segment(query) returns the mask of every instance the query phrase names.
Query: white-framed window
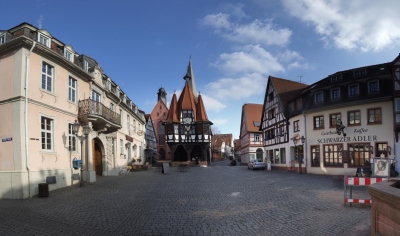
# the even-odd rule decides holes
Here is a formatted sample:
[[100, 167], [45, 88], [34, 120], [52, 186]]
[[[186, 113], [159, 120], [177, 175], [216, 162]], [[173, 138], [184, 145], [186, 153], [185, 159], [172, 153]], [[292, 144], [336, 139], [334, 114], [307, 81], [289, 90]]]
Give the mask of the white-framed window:
[[400, 111], [400, 98], [396, 98], [395, 101], [395, 111], [398, 112]]
[[6, 43], [5, 42], [6, 38], [6, 34], [2, 34], [1, 36], [0, 34], [0, 44]]
[[74, 133], [73, 132], [73, 125], [74, 124], [70, 123], [68, 125], [68, 139], [69, 147], [69, 151], [77, 151], [76, 147], [77, 147], [76, 137]]
[[136, 121], [134, 118], [133, 123], [133, 132], [136, 133]]
[[123, 116], [122, 118], [123, 113], [122, 109], [119, 110], [120, 114], [120, 120], [121, 126], [123, 123]]
[[379, 92], [379, 85], [378, 81], [370, 81], [372, 82], [368, 82], [368, 92], [370, 93], [374, 93]]
[[340, 97], [340, 89], [336, 88], [338, 89], [332, 89], [331, 92], [331, 96], [332, 100], [337, 99], [341, 98]]
[[50, 92], [54, 91], [53, 90], [53, 85], [52, 87], [53, 81], [54, 67], [44, 62], [42, 64], [42, 83], [41, 88]]
[[100, 94], [93, 90], [92, 91], [92, 96], [91, 96], [93, 101], [101, 102], [100, 101]]
[[69, 50], [66, 48], [64, 48], [64, 57], [68, 60], [72, 62], [74, 62], [74, 59], [73, 52]]
[[85, 59], [84, 61], [84, 69], [87, 73], [89, 70], [89, 64]]
[[120, 139], [120, 153], [122, 157], [123, 155], [123, 148], [124, 144], [123, 146], [123, 141], [124, 140]]
[[48, 37], [40, 33], [39, 33], [38, 37], [38, 41], [43, 44], [50, 48], [51, 39]]
[[359, 86], [358, 84], [356, 85], [350, 85], [349, 88], [349, 94], [350, 96], [354, 96], [359, 95]]
[[130, 129], [130, 117], [131, 116], [127, 115], [127, 126], [128, 132]]
[[321, 92], [317, 93], [315, 95], [315, 103], [319, 103], [323, 102], [323, 93]]
[[110, 103], [110, 110], [111, 110], [115, 112], [115, 107], [113, 103]]
[[53, 120], [49, 118], [45, 117], [41, 117], [41, 149], [44, 150], [50, 151], [53, 150]]
[[68, 100], [75, 103], [76, 101], [76, 88], [77, 80], [73, 79], [75, 78], [69, 77], [68, 88]]

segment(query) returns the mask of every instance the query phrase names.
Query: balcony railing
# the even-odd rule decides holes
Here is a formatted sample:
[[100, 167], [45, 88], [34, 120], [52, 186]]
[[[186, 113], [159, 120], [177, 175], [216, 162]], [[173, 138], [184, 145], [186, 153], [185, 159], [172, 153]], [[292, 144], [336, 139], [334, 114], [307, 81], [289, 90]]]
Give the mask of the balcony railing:
[[102, 117], [105, 119], [118, 125], [122, 125], [121, 124], [120, 114], [117, 113], [106, 107], [101, 103], [90, 99], [85, 99], [87, 100], [80, 100], [78, 106], [79, 104], [79, 109], [78, 111], [79, 115], [97, 115]]

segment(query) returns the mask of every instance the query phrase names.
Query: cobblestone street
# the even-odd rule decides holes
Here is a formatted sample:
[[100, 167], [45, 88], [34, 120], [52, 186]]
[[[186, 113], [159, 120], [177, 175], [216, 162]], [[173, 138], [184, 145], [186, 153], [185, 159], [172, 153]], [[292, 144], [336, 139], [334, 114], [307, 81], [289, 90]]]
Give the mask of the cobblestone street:
[[266, 172], [262, 170], [252, 171], [244, 167], [217, 166], [209, 168], [196, 167], [187, 172], [178, 172], [176, 168], [170, 168], [171, 173], [164, 175], [154, 169], [112, 177], [99, 177], [96, 183], [86, 183], [85, 187], [74, 186], [52, 191], [47, 199], [35, 197], [24, 200], [0, 200], [0, 235], [369, 235], [370, 207], [359, 205], [343, 206], [343, 180], [336, 180], [330, 176], [320, 176], [281, 171]]

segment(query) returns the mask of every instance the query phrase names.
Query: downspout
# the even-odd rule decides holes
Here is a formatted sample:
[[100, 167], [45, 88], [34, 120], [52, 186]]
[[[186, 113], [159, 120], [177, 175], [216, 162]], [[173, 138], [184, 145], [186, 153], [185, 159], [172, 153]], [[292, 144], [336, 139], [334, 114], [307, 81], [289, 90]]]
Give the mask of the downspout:
[[[307, 157], [307, 136], [306, 121], [306, 116], [303, 112], [304, 120], [304, 129], [305, 133], [304, 134], [306, 139], [304, 147], [303, 146], [305, 153], [305, 157]], [[308, 171], [307, 173], [308, 160], [307, 162], [308, 158], [304, 158], [305, 162], [305, 166], [306, 168], [305, 172], [307, 175]]]
[[25, 123], [25, 146], [26, 164], [26, 168], [28, 172], [28, 179], [29, 193], [29, 197], [32, 197], [31, 194], [30, 172], [29, 161], [29, 154], [28, 147], [29, 149], [28, 136], [28, 117], [27, 119], [28, 113], [28, 107], [27, 109], [28, 103], [28, 83], [30, 59], [30, 55], [34, 48], [36, 44], [34, 41], [32, 47], [29, 52], [26, 56], [25, 81]]

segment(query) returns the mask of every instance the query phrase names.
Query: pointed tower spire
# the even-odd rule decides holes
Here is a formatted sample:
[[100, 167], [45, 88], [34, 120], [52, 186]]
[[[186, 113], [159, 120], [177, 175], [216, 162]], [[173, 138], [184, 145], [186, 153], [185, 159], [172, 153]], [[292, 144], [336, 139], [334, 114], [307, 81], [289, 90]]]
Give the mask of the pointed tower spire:
[[192, 66], [191, 55], [190, 58], [189, 63], [186, 75], [183, 77], [189, 84], [197, 100], [198, 95], [196, 87], [194, 74], [193, 71]]
[[167, 94], [164, 88], [162, 86], [157, 93], [158, 97], [157, 96], [158, 100], [162, 100], [163, 101], [165, 105], [167, 105], [166, 96]]

